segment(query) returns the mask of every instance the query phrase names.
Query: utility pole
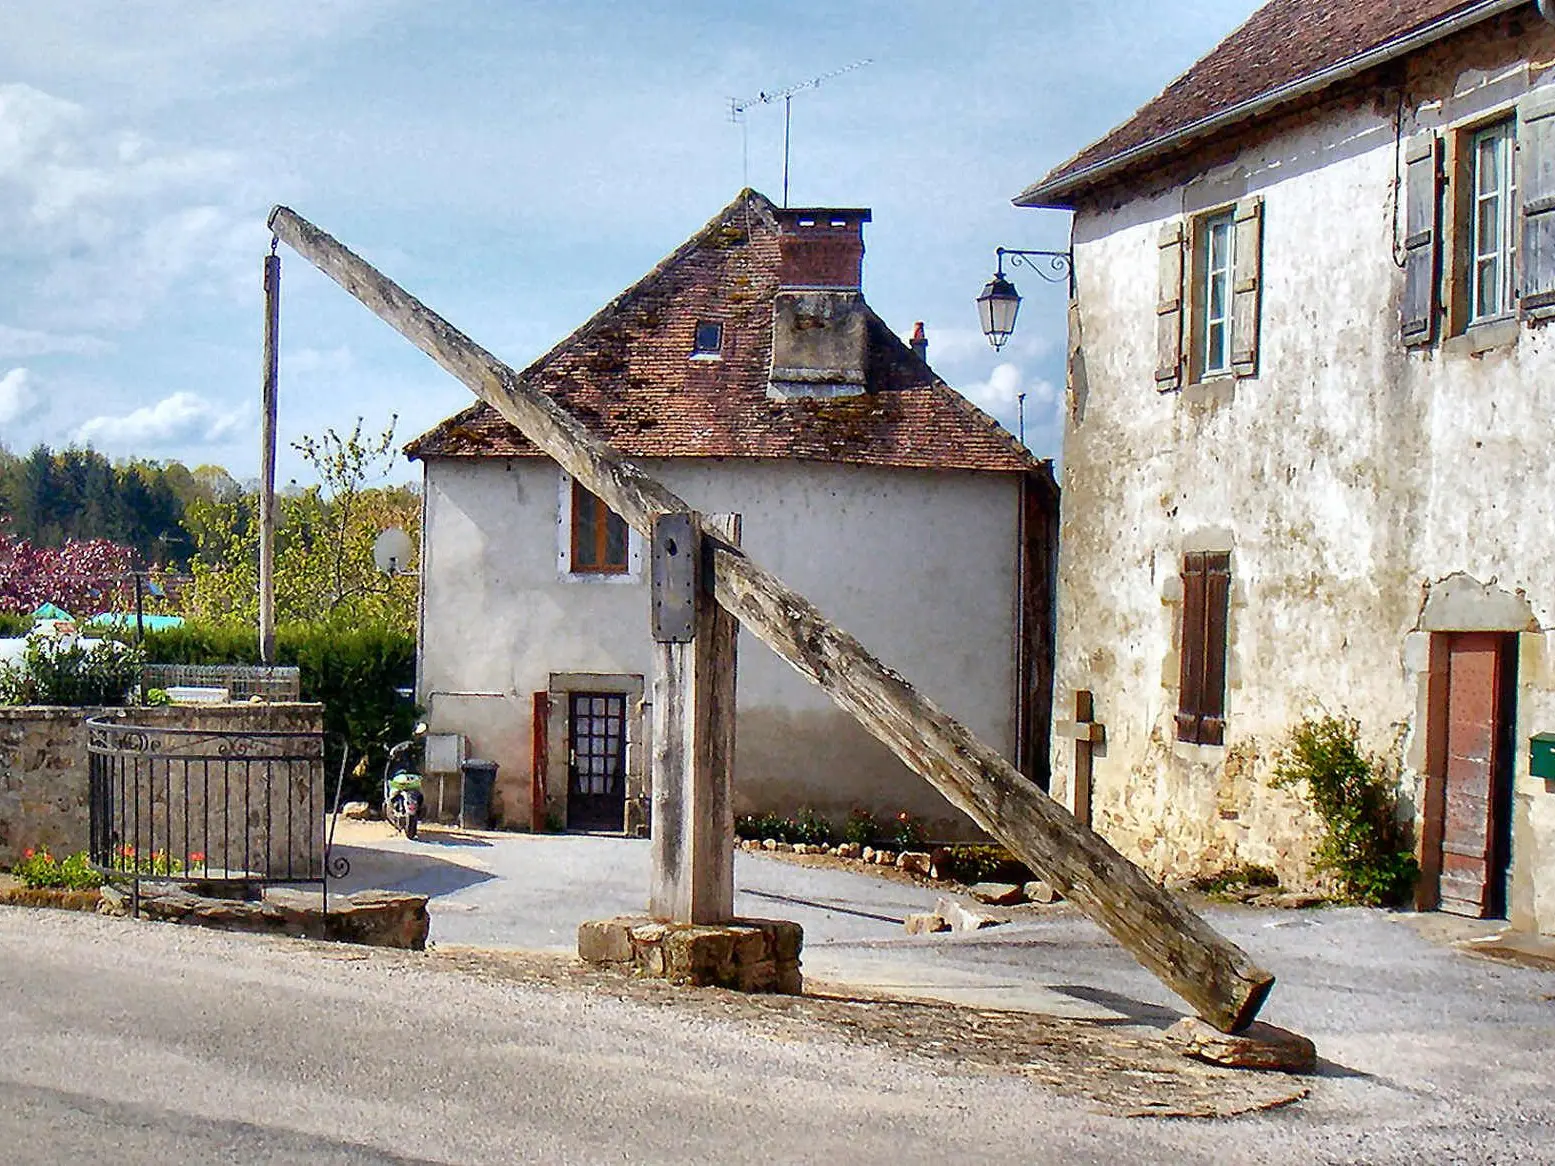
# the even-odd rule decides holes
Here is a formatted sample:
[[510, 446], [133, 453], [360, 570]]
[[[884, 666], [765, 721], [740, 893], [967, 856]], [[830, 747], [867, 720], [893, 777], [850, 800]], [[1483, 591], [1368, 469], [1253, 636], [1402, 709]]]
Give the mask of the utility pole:
[[267, 666], [275, 665], [275, 591], [274, 568], [276, 427], [278, 398], [278, 363], [280, 272], [280, 259], [276, 251], [278, 241], [273, 236], [270, 253], [264, 260], [265, 315], [261, 425], [261, 466], [259, 596], [259, 643], [261, 663]]

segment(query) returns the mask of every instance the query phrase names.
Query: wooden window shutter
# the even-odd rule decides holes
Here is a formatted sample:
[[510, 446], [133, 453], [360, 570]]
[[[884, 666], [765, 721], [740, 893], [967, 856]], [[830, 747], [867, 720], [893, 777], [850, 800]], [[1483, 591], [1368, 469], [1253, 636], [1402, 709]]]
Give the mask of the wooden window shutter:
[[1160, 236], [1158, 258], [1157, 351], [1156, 383], [1158, 390], [1164, 391], [1179, 388], [1183, 379], [1184, 261], [1184, 226], [1180, 220], [1164, 225]]
[[1206, 555], [1200, 552], [1184, 554], [1182, 571], [1183, 591], [1181, 622], [1179, 707], [1176, 720], [1178, 740], [1197, 743], [1200, 735], [1200, 719], [1204, 688], [1206, 586], [1207, 580]]
[[1433, 131], [1411, 137], [1405, 151], [1406, 173], [1405, 282], [1401, 318], [1401, 336], [1406, 347], [1429, 344], [1435, 339], [1439, 308], [1441, 153], [1441, 142]]
[[1236, 377], [1254, 377], [1258, 371], [1263, 245], [1263, 201], [1261, 196], [1253, 196], [1238, 203], [1235, 209], [1234, 226], [1234, 263], [1232, 297], [1232, 370]]
[[1519, 180], [1523, 210], [1520, 311], [1524, 318], [1543, 319], [1555, 317], [1555, 85], [1544, 85], [1528, 93], [1519, 104], [1517, 125]]
[[1224, 743], [1225, 718], [1224, 713], [1230, 582], [1230, 556], [1226, 553], [1205, 555], [1205, 616], [1203, 684], [1201, 704], [1199, 741], [1203, 744], [1220, 745]]
[[1179, 706], [1176, 721], [1179, 741], [1222, 746], [1226, 732], [1224, 713], [1230, 584], [1230, 554], [1196, 552], [1183, 555], [1183, 592]]

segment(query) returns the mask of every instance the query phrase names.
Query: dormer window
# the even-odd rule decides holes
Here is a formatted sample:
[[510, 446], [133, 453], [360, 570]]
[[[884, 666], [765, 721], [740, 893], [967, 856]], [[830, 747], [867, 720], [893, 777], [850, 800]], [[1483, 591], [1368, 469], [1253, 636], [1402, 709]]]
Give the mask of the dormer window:
[[692, 357], [715, 358], [721, 356], [723, 334], [722, 323], [715, 321], [699, 321], [696, 327]]

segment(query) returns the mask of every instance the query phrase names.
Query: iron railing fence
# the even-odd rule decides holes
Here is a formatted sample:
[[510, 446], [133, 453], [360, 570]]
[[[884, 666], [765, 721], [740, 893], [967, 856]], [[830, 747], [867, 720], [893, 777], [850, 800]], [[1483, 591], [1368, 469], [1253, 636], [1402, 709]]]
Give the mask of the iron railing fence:
[[143, 667], [141, 680], [144, 688], [167, 688], [181, 686], [226, 688], [234, 701], [241, 701], [256, 696], [268, 701], [296, 701], [300, 699], [300, 670], [295, 666], [147, 664]]
[[322, 731], [235, 731], [139, 726], [92, 718], [86, 722], [89, 764], [90, 860], [111, 879], [136, 883], [149, 880], [221, 885], [229, 895], [272, 883], [325, 883], [330, 863], [325, 828], [324, 756]]

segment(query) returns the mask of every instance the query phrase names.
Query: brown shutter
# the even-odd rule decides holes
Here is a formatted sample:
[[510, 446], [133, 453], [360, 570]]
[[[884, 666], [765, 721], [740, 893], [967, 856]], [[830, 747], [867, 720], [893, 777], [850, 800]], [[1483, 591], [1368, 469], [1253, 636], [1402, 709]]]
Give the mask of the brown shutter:
[[1183, 347], [1184, 249], [1184, 229], [1181, 220], [1164, 225], [1160, 236], [1158, 256], [1157, 354], [1156, 383], [1158, 390], [1165, 391], [1178, 388], [1182, 382]]
[[1201, 552], [1184, 554], [1182, 571], [1183, 593], [1181, 621], [1179, 709], [1177, 716], [1177, 737], [1181, 741], [1196, 742], [1200, 739], [1200, 719], [1203, 703], [1205, 673], [1206, 555]]
[[1542, 319], [1555, 317], [1555, 85], [1545, 85], [1531, 91], [1520, 101], [1517, 125], [1519, 180], [1523, 209], [1520, 311], [1525, 318]]
[[1261, 196], [1253, 196], [1238, 203], [1235, 210], [1232, 304], [1232, 370], [1237, 377], [1255, 377], [1258, 371], [1263, 245], [1263, 201]]
[[1429, 344], [1435, 339], [1438, 314], [1440, 215], [1441, 143], [1432, 131], [1412, 137], [1406, 148], [1406, 192], [1405, 279], [1401, 326], [1402, 342], [1409, 347]]
[[1226, 553], [1205, 555], [1205, 617], [1203, 681], [1199, 741], [1209, 745], [1222, 745], [1224, 741], [1224, 715], [1230, 580], [1230, 556]]

